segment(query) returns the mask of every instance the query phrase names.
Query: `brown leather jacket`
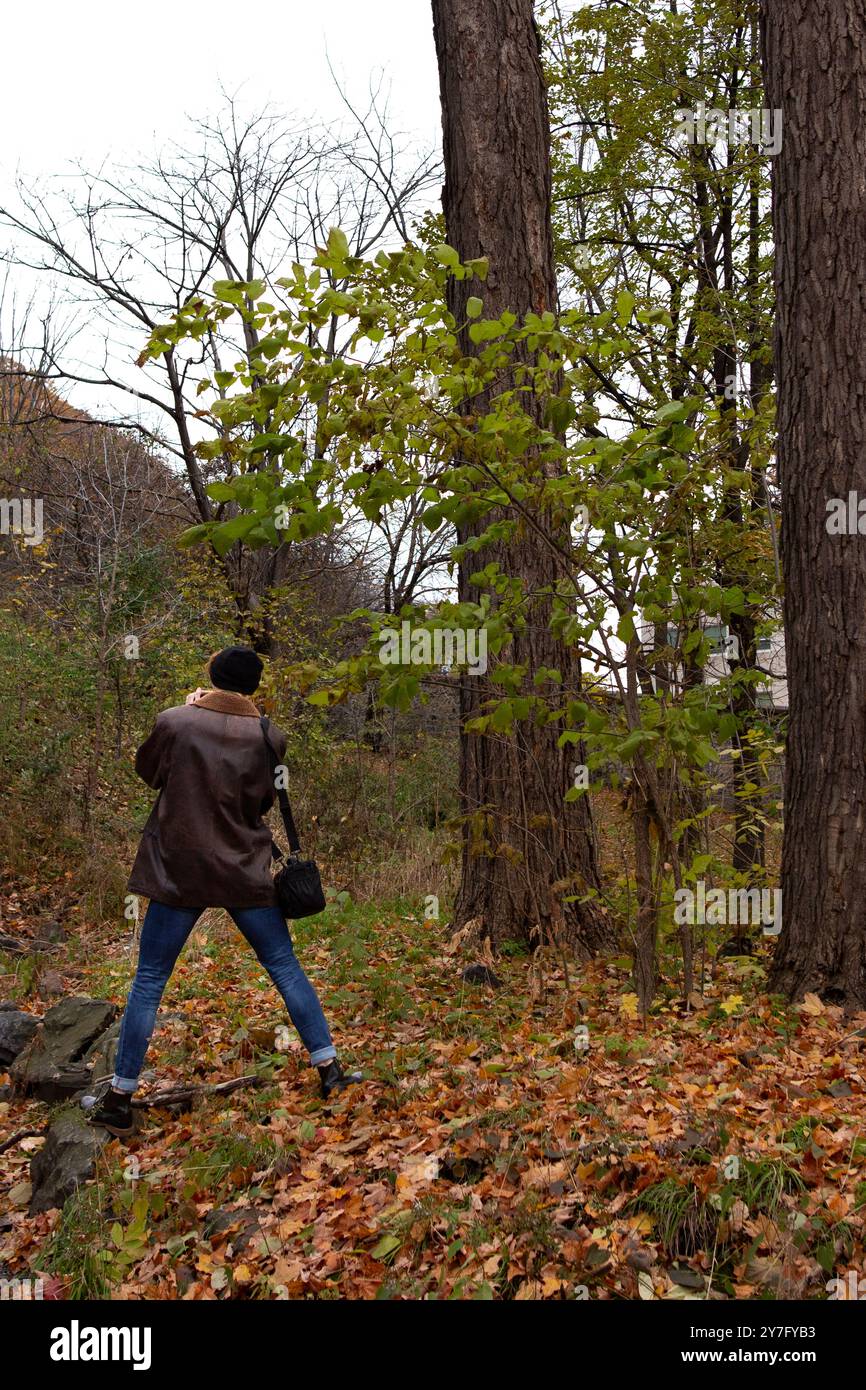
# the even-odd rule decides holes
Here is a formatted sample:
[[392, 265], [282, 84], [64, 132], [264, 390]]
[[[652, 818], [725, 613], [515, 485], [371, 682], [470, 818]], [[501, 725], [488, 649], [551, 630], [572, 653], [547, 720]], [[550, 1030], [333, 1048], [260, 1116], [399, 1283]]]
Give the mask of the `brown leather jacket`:
[[[243, 695], [213, 689], [198, 697], [193, 704], [170, 708], [158, 715], [153, 731], [136, 753], [136, 771], [159, 795], [145, 827], [129, 881], [128, 889], [172, 907], [247, 907], [272, 905], [277, 901], [271, 878], [271, 831], [261, 818], [275, 800], [274, 781], [256, 706]], [[278, 763], [284, 762], [286, 737], [272, 725], [269, 732]]]

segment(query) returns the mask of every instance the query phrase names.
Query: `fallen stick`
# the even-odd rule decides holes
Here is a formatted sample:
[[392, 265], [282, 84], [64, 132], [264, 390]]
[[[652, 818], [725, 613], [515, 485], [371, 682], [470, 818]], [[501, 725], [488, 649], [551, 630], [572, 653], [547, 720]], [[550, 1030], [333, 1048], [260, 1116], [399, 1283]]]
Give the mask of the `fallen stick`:
[[243, 1087], [255, 1087], [263, 1084], [265, 1078], [254, 1073], [219, 1083], [175, 1088], [169, 1091], [162, 1092], [145, 1099], [132, 1099], [132, 1106], [136, 1108], [157, 1108], [182, 1103], [201, 1095], [225, 1095]]
[[40, 1137], [45, 1133], [44, 1129], [27, 1128], [21, 1130], [14, 1134], [8, 1139], [0, 1143], [0, 1153], [4, 1152], [8, 1149], [13, 1147], [20, 1141], [25, 1138], [32, 1137]]

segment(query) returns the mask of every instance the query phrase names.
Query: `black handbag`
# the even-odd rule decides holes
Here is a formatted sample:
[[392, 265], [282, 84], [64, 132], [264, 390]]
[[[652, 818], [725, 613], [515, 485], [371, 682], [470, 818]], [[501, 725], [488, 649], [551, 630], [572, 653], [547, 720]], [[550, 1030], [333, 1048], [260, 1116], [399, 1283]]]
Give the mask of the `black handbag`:
[[[316, 861], [300, 859], [300, 844], [287, 793], [284, 788], [275, 788], [289, 844], [290, 856], [286, 858], [272, 839], [272, 858], [283, 863], [273, 877], [279, 905], [285, 917], [296, 920], [321, 912], [327, 905]], [[259, 720], [270, 761], [272, 778], [278, 765], [277, 754], [268, 736], [269, 721], [265, 715]]]

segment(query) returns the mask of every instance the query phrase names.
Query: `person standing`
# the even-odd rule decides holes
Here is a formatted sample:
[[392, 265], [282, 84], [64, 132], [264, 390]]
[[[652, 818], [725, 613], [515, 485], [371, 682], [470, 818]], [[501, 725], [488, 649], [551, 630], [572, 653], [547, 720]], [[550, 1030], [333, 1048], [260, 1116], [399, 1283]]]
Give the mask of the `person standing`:
[[275, 790], [265, 737], [281, 765], [286, 749], [285, 735], [271, 725], [264, 734], [258, 710], [251, 697], [259, 686], [264, 664], [252, 648], [233, 645], [212, 656], [207, 668], [212, 688], [196, 690], [183, 705], [163, 711], [136, 756], [136, 772], [159, 794], [143, 832], [128, 888], [151, 899], [141, 932], [138, 966], [122, 1018], [112, 1082], [89, 1119], [120, 1138], [133, 1133], [131, 1099], [137, 1087], [162, 995], [180, 953], [201, 913], [212, 906], [226, 909], [278, 989], [319, 1077], [324, 1099], [360, 1080], [360, 1074], [343, 1071], [318, 996], [295, 954], [288, 926], [278, 905], [271, 872], [272, 838], [263, 816], [274, 802]]

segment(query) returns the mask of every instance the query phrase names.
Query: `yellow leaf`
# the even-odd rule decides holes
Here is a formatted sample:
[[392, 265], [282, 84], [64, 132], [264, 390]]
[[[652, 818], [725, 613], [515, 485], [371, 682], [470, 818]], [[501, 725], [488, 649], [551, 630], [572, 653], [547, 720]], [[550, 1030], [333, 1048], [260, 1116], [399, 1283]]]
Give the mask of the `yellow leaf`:
[[743, 996], [739, 995], [729, 995], [725, 1000], [720, 1003], [721, 1010], [728, 1016], [732, 1015], [744, 1002]]
[[435, 1156], [425, 1155], [418, 1155], [408, 1159], [402, 1170], [397, 1176], [396, 1187], [397, 1191], [404, 1191], [436, 1180], [439, 1174], [439, 1161]]
[[565, 1281], [552, 1274], [548, 1273], [543, 1276], [541, 1287], [541, 1296], [544, 1298], [549, 1298], [560, 1292], [565, 1285]]
[[281, 1220], [278, 1229], [279, 1236], [282, 1241], [286, 1241], [293, 1235], [297, 1234], [309, 1224], [310, 1224], [305, 1216], [296, 1215]]
[[632, 1229], [636, 1232], [644, 1234], [649, 1234], [653, 1229], [654, 1222], [649, 1213], [643, 1213], [630, 1223]]
[[521, 1284], [515, 1296], [515, 1301], [533, 1301], [539, 1298], [539, 1284], [535, 1281], [528, 1280]]
[[627, 994], [620, 997], [620, 1010], [628, 1019], [638, 1019], [638, 1005], [639, 1003], [637, 994]]
[[812, 1016], [818, 1016], [824, 1013], [824, 1005], [818, 996], [814, 993], [807, 993], [804, 998], [800, 1007], [802, 1012]]

